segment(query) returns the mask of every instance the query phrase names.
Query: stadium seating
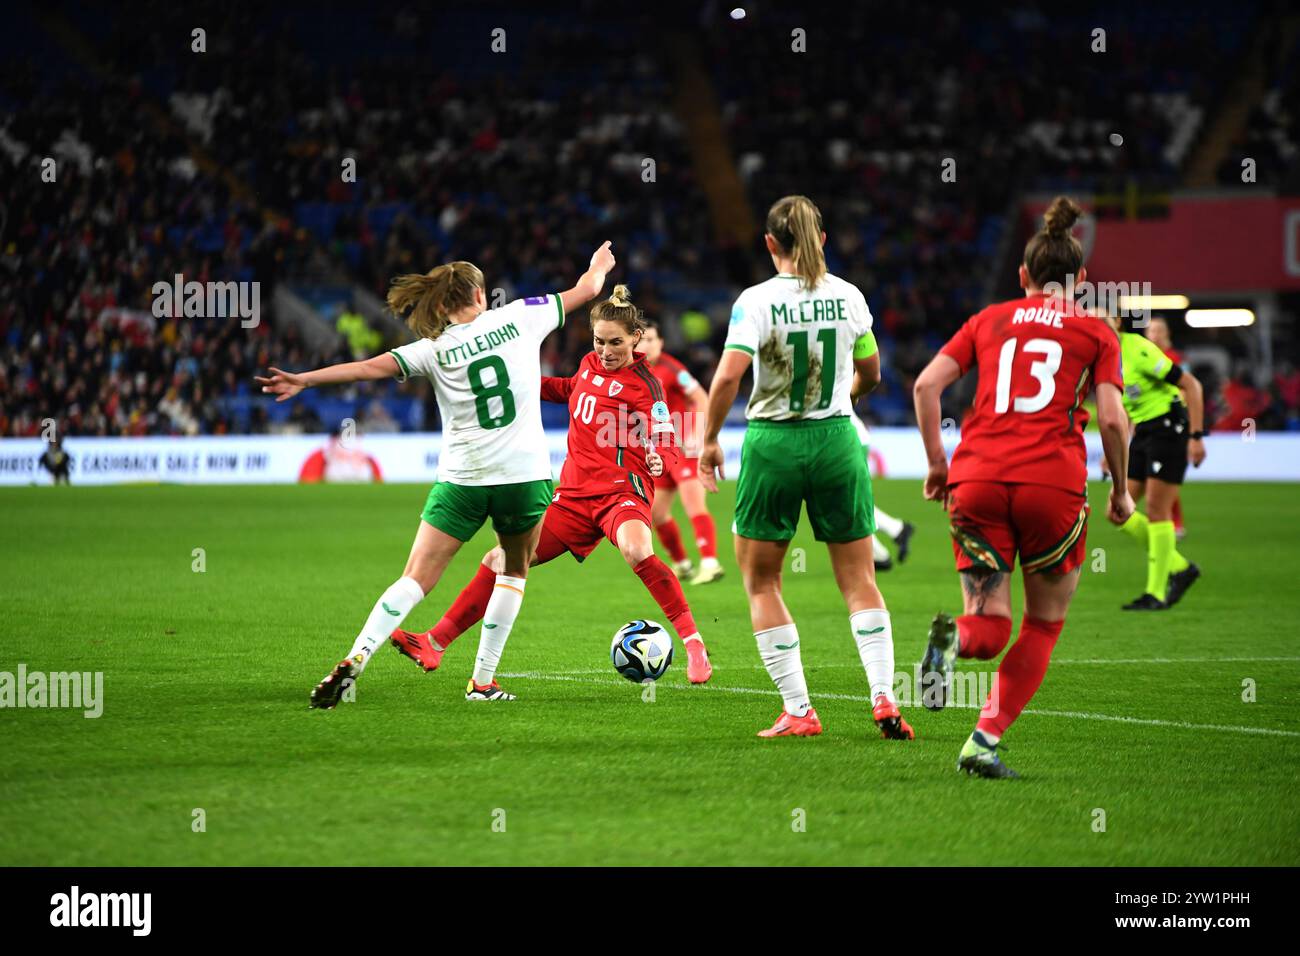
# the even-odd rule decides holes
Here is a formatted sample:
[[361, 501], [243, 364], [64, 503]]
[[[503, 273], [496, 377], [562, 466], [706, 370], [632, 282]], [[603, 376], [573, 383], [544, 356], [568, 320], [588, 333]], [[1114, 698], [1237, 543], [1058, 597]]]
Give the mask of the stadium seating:
[[[560, 20], [508, 2], [441, 15], [403, 8], [335, 8], [327, 21], [292, 5], [254, 15], [216, 3], [183, 10], [155, 2], [133, 17], [75, 1], [49, 13], [19, 12], [1, 51], [10, 57], [0, 93], [9, 120], [0, 131], [0, 159], [12, 184], [45, 155], [59, 159], [58, 185], [8, 190], [5, 263], [15, 278], [0, 295], [0, 435], [34, 434], [51, 415], [71, 434], [213, 433], [318, 427], [372, 406], [405, 428], [435, 427], [435, 410], [424, 385], [373, 385], [277, 407], [251, 391], [251, 376], [269, 363], [296, 369], [345, 358], [345, 344], [315, 348], [269, 321], [253, 331], [222, 320], [148, 320], [151, 284], [172, 277], [260, 281], [263, 303], [285, 281], [311, 302], [316, 288], [363, 287], [381, 297], [391, 276], [457, 258], [473, 259], [508, 297], [555, 288], [579, 274], [598, 240], [612, 238], [638, 304], [665, 321], [666, 339], [705, 381], [717, 357], [731, 298], [767, 268], [758, 246], [721, 254], [693, 150], [674, 102], [673, 69], [664, 49], [642, 43], [646, 12]], [[1210, 33], [1196, 7], [1114, 5], [1107, 54], [1090, 54], [1085, 19], [1027, 8], [995, 18], [924, 1], [841, 11], [834, 26], [809, 24], [806, 54], [789, 49], [795, 14], [773, 11], [783, 29], [719, 19], [696, 31], [749, 206], [758, 222], [775, 196], [808, 191], [827, 213], [829, 267], [867, 290], [885, 355], [883, 388], [871, 400], [871, 417], [886, 424], [910, 421], [910, 380], [950, 331], [1006, 282], [989, 267], [1005, 257], [1014, 196], [1028, 190], [1163, 189], [1175, 184], [1197, 133], [1216, 104], [1203, 64], [1232, 62], [1263, 13], [1243, 2]], [[1294, 129], [1285, 112], [1297, 79], [1293, 56], [1262, 103], [1249, 147], [1294, 157]], [[546, 344], [544, 369], [568, 371], [588, 345], [581, 321]], [[687, 344], [672, 319], [691, 309], [712, 317], [713, 335]], [[504, 24], [507, 53], [490, 52], [491, 31]], [[193, 52], [191, 32], [201, 20], [208, 52]], [[796, 55], [815, 83], [780, 65]], [[943, 159], [956, 160], [956, 183], [940, 179]], [[835, 86], [842, 94], [826, 100], [805, 91]], [[355, 183], [342, 177], [344, 159], [356, 160]], [[319, 309], [332, 326], [338, 305]]]

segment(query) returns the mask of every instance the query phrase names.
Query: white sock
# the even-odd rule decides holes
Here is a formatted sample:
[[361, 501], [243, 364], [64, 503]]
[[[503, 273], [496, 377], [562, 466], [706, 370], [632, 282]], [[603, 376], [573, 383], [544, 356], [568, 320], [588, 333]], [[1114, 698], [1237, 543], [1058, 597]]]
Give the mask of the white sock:
[[473, 678], [475, 684], [483, 687], [492, 683], [503, 650], [521, 607], [524, 595], [525, 579], [498, 573], [492, 595], [485, 610]]
[[873, 549], [873, 560], [883, 560], [887, 562], [891, 559], [891, 554], [888, 548], [878, 535], [872, 535]]
[[388, 638], [393, 630], [399, 627], [410, 612], [424, 597], [424, 591], [414, 579], [405, 576], [400, 578], [385, 591], [372, 610], [348, 655], [356, 663], [359, 674], [364, 669], [372, 655]]
[[783, 699], [785, 711], [793, 716], [802, 717], [812, 708], [802, 667], [797, 626], [792, 623], [754, 633], [762, 661]]
[[849, 619], [851, 628], [870, 686], [871, 695], [873, 699], [882, 694], [886, 695], [890, 701], [896, 703], [893, 691], [894, 665], [894, 651], [892, 639], [892, 630], [889, 612], [884, 609], [869, 609], [852, 613]]
[[904, 526], [903, 521], [889, 515], [879, 508], [875, 507], [875, 516], [877, 527], [891, 538], [897, 538], [902, 531]]
[[700, 563], [701, 569], [708, 570], [718, 566], [720, 561], [714, 557], [702, 557]]

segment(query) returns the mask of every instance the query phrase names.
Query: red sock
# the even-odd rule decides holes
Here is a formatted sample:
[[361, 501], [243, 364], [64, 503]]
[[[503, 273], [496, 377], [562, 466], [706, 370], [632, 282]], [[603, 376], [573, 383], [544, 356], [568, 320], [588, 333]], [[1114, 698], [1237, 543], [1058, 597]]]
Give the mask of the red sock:
[[[496, 573], [481, 563], [474, 578], [460, 593], [449, 609], [428, 634], [433, 643], [445, 650], [459, 636], [480, 620], [484, 614], [495, 585]], [[567, 551], [567, 547], [544, 526], [541, 532], [536, 554], [529, 567], [536, 567]]]
[[958, 656], [964, 658], [991, 659], [997, 656], [1010, 640], [1012, 625], [1010, 618], [998, 616], [964, 615], [957, 618], [959, 641]]
[[1000, 737], [1019, 715], [1039, 688], [1047, 669], [1052, 651], [1062, 629], [1064, 621], [1048, 622], [1025, 616], [1022, 621], [1019, 637], [999, 666], [994, 685], [977, 724], [977, 730]]
[[651, 555], [636, 565], [634, 571], [652, 595], [677, 632], [679, 639], [695, 634], [697, 629], [678, 579], [657, 556]]
[[1176, 498], [1173, 504], [1171, 517], [1177, 530], [1183, 528], [1183, 518], [1181, 504], [1181, 499]]
[[716, 535], [715, 526], [711, 515], [705, 513], [691, 517], [696, 537], [696, 541], [702, 558], [716, 558]]
[[458, 595], [452, 605], [429, 633], [430, 640], [437, 646], [445, 650], [458, 636], [471, 627], [483, 617], [495, 585], [496, 573], [484, 564], [479, 564], [474, 578]]
[[675, 520], [671, 519], [655, 526], [657, 535], [674, 562], [679, 562], [685, 560], [687, 556], [679, 528]]

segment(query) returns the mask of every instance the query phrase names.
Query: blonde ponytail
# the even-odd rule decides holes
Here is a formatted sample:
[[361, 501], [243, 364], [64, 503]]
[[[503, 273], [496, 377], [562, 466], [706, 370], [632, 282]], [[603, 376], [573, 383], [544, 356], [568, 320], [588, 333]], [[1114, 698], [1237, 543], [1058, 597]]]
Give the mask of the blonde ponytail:
[[457, 261], [436, 267], [426, 274], [408, 274], [393, 278], [387, 297], [387, 305], [396, 316], [403, 317], [411, 330], [424, 338], [435, 339], [445, 330], [452, 314], [475, 302], [475, 290], [484, 288], [483, 274], [474, 264], [463, 261]]
[[808, 290], [815, 288], [828, 273], [822, 247], [823, 226], [820, 211], [809, 198], [799, 195], [791, 195], [778, 200], [771, 208], [766, 219], [766, 230], [786, 254], [792, 257], [796, 274], [800, 277], [801, 285]]
[[593, 331], [597, 321], [607, 320], [617, 322], [628, 335], [640, 334], [647, 328], [643, 312], [632, 303], [629, 289], [626, 285], [620, 284], [615, 286], [609, 298], [591, 308], [589, 318]]

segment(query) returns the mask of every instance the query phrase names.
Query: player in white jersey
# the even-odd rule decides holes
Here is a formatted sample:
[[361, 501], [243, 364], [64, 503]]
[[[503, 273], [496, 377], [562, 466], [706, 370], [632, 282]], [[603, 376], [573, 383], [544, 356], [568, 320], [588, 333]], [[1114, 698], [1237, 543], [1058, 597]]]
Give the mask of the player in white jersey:
[[781, 596], [781, 571], [804, 504], [816, 539], [827, 543], [836, 581], [848, 607], [850, 628], [870, 683], [874, 718], [884, 737], [910, 740], [914, 733], [900, 715], [893, 692], [894, 658], [890, 617], [875, 581], [871, 537], [875, 529], [869, 472], [852, 424], [852, 398], [880, 383], [879, 356], [870, 332], [872, 319], [864, 297], [854, 285], [827, 273], [822, 247], [825, 240], [820, 212], [807, 197], [791, 196], [779, 200], [768, 212], [765, 241], [778, 275], [743, 292], [734, 306], [724, 352], [710, 389], [708, 426], [698, 469], [705, 487], [716, 492], [724, 458], [717, 438], [747, 368], [755, 367], [736, 500], [734, 540], [761, 659], [784, 699], [783, 713], [760, 737], [817, 735], [823, 728], [809, 698], [799, 650], [799, 632]]
[[496, 667], [522, 602], [529, 559], [537, 543], [541, 521], [553, 494], [551, 466], [540, 415], [540, 344], [545, 337], [564, 323], [565, 314], [598, 296], [615, 261], [608, 241], [592, 255], [589, 270], [566, 292], [517, 300], [489, 312], [482, 272], [470, 262], [455, 262], [393, 280], [387, 303], [421, 338], [371, 359], [294, 374], [271, 368], [269, 376], [257, 378], [264, 391], [284, 401], [308, 387], [416, 375], [428, 376], [433, 385], [444, 428], [437, 483], [429, 494], [403, 575], [379, 597], [347, 656], [312, 690], [312, 707], [334, 708], [376, 651], [435, 585], [460, 547], [490, 518], [506, 559], [484, 616], [475, 668], [466, 693], [467, 700], [510, 700], [495, 681]]
[[[905, 562], [910, 548], [910, 539], [915, 529], [913, 524], [892, 516], [876, 505], [874, 509], [877, 532], [872, 535], [874, 567], [878, 571], [889, 571], [893, 566], [893, 559], [887, 546], [880, 538], [881, 530], [892, 539], [898, 549], [898, 560], [900, 564]], [[868, 426], [855, 411], [851, 416], [851, 420], [860, 441], [863, 453], [870, 467], [870, 432]]]

